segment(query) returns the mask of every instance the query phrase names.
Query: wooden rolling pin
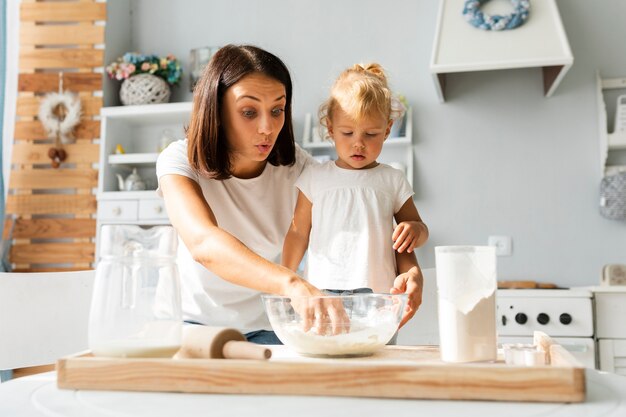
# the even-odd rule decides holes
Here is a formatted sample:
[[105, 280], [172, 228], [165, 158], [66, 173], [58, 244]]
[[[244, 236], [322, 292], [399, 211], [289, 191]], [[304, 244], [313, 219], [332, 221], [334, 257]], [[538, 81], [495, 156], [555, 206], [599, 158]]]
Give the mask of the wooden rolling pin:
[[271, 358], [271, 350], [263, 346], [246, 341], [245, 337], [238, 331], [231, 328], [206, 326], [200, 325], [183, 325], [182, 345], [175, 358], [179, 359], [188, 358], [238, 359], [248, 359], [265, 360]]

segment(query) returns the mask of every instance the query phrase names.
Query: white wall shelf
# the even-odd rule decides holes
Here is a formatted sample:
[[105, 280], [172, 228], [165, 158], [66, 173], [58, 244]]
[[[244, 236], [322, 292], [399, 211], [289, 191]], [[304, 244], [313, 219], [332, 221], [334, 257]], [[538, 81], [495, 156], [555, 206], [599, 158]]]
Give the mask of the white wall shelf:
[[[107, 224], [127, 224], [146, 225], [169, 224], [169, 219], [162, 199], [157, 196], [155, 190], [157, 186], [156, 167], [159, 149], [163, 147], [164, 132], [175, 136], [171, 140], [184, 138], [184, 126], [188, 123], [191, 112], [192, 104], [188, 102], [133, 106], [104, 107], [101, 111], [101, 125], [100, 166], [97, 198], [98, 204], [97, 217], [97, 243], [101, 226]], [[148, 187], [146, 191], [120, 191], [118, 184], [118, 175], [125, 179], [128, 175], [134, 167]], [[126, 150], [126, 154], [115, 154], [118, 143]]]
[[[385, 147], [404, 146], [411, 144], [411, 140], [406, 137], [395, 137], [393, 138], [389, 138], [385, 141], [384, 145]], [[334, 143], [328, 140], [325, 140], [321, 142], [304, 143], [302, 147], [305, 149], [319, 149], [334, 148]]]
[[155, 164], [157, 160], [159, 153], [135, 153], [131, 154], [116, 154], [108, 156], [108, 163], [113, 165], [117, 164], [132, 165]]
[[[404, 126], [401, 132], [402, 136], [396, 137], [391, 137], [385, 140], [381, 153], [378, 159], [379, 162], [388, 164], [399, 163], [403, 165], [406, 169], [406, 175], [409, 182], [413, 187], [413, 174], [414, 170], [413, 161], [413, 143], [412, 139], [413, 135], [413, 113], [410, 106], [406, 113]], [[306, 121], [303, 135], [303, 142], [302, 147], [314, 156], [324, 156], [337, 159], [333, 141], [318, 138], [312, 142], [308, 140], [312, 135], [310, 129], [310, 121]]]
[[599, 132], [600, 154], [600, 167], [601, 175], [613, 174], [613, 173], [626, 171], [626, 165], [606, 165], [611, 151], [626, 150], [626, 132], [617, 132], [609, 133], [607, 126], [607, 111], [604, 99], [604, 90], [611, 90], [622, 89], [626, 91], [626, 77], [622, 78], [609, 78], [603, 79], [598, 71], [596, 74], [596, 86]]
[[[438, 20], [434, 41], [430, 67], [439, 101], [445, 102], [445, 89], [447, 77], [456, 73], [504, 69], [538, 67], [542, 69], [545, 97], [551, 96], [573, 63], [573, 57], [555, 0], [544, 0], [531, 2], [530, 16], [524, 24], [513, 30], [495, 31], [486, 31], [474, 27], [467, 22], [462, 14], [465, 0], [440, 0]], [[489, 2], [484, 7], [490, 7]]]

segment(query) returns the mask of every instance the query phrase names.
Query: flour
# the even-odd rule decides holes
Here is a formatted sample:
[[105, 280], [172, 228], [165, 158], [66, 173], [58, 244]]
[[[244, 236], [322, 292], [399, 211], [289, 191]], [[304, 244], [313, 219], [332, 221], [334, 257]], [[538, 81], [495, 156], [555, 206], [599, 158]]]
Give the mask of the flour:
[[490, 296], [482, 299], [468, 312], [464, 315], [453, 302], [439, 296], [439, 316], [440, 348], [442, 361], [449, 362], [495, 361], [497, 357], [496, 322], [495, 304], [495, 289]]
[[296, 321], [278, 326], [273, 325], [276, 334], [283, 343], [300, 354], [315, 356], [362, 356], [369, 355], [381, 348], [391, 339], [397, 330], [398, 320], [397, 315], [390, 311], [379, 312], [375, 317], [352, 319], [350, 323], [350, 332], [336, 335], [322, 335], [318, 333], [318, 329], [314, 327], [305, 332], [302, 328], [302, 324]]

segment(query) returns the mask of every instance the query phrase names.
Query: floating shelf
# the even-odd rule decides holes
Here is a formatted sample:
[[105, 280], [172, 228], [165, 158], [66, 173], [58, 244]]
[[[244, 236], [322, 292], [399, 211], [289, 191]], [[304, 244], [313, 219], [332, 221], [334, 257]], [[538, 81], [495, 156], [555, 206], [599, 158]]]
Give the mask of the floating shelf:
[[609, 150], [621, 150], [626, 149], [626, 134], [622, 133], [618, 134], [614, 133], [612, 134], [608, 134], [608, 146]]
[[116, 154], [108, 156], [108, 163], [113, 165], [114, 164], [137, 165], [146, 164], [155, 164], [160, 153], [130, 153], [128, 154]]
[[476, 28], [467, 22], [462, 14], [464, 0], [440, 0], [439, 16], [434, 41], [430, 67], [438, 97], [441, 103], [445, 101], [445, 87], [448, 76], [455, 73], [535, 67], [542, 68], [545, 97], [551, 96], [573, 63], [573, 56], [562, 23], [555, 0], [532, 1], [528, 21], [516, 29], [499, 31], [487, 31]]
[[621, 165], [608, 166], [607, 163], [610, 151], [626, 150], [626, 135], [624, 132], [608, 133], [607, 128], [607, 111], [603, 91], [618, 89], [626, 90], [626, 77], [620, 78], [609, 78], [603, 79], [598, 71], [596, 73], [596, 88], [598, 119], [600, 154], [600, 161], [601, 175], [609, 175], [619, 172], [624, 172], [626, 167]]
[[[411, 140], [407, 137], [396, 137], [392, 138], [389, 138], [385, 141], [383, 146], [387, 147], [388, 146], [397, 146], [411, 144]], [[305, 149], [319, 149], [332, 148], [334, 147], [334, 143], [330, 141], [324, 141], [320, 142], [316, 142], [306, 143], [301, 146]]]

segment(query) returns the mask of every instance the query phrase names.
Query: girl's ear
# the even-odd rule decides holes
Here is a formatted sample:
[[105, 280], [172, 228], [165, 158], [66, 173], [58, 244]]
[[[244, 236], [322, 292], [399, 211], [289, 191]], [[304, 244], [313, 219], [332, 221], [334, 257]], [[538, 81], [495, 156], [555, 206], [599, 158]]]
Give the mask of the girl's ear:
[[333, 133], [333, 128], [332, 123], [329, 118], [326, 118], [325, 120], [328, 133], [328, 135], [332, 137]]
[[391, 128], [394, 122], [393, 118], [392, 120], [391, 118], [388, 122], [385, 133], [385, 139], [387, 139], [390, 133]]

